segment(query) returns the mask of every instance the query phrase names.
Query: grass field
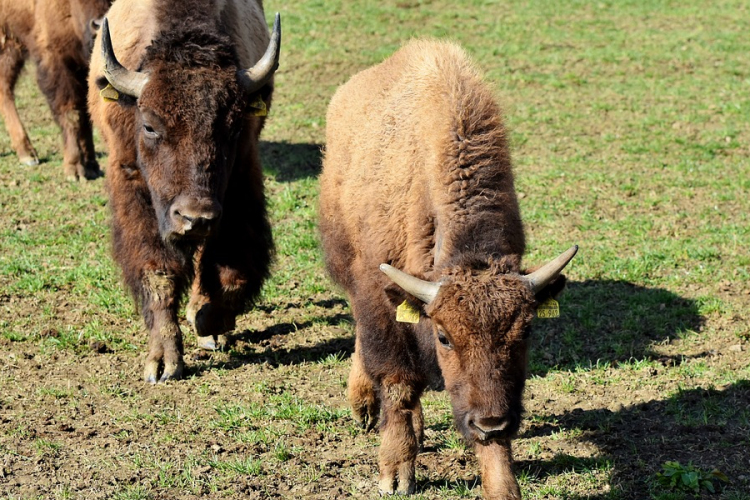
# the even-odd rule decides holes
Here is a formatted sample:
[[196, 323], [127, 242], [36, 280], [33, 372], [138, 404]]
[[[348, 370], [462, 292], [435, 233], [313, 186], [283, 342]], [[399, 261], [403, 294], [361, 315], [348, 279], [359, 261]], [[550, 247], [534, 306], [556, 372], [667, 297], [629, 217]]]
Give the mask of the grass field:
[[[263, 159], [277, 251], [274, 273], [257, 308], [240, 318], [232, 347], [224, 353], [197, 352], [194, 337], [186, 336], [187, 378], [153, 387], [140, 381], [147, 337], [110, 256], [107, 200], [102, 180], [72, 184], [63, 178], [60, 137], [28, 66], [17, 91], [20, 111], [43, 163], [32, 168], [18, 166], [5, 131], [0, 132], [0, 499], [377, 498], [377, 434], [364, 434], [353, 422], [345, 402], [345, 383], [353, 347], [353, 323], [344, 295], [325, 277], [316, 229], [316, 204], [326, 106], [335, 88], [359, 70], [382, 60], [412, 36], [448, 37], [461, 43], [483, 68], [505, 110], [528, 239], [527, 263], [539, 263], [578, 242], [581, 251], [566, 272], [571, 284], [561, 300], [561, 319], [537, 321], [533, 335], [525, 419], [515, 444], [516, 470], [525, 499], [692, 499], [750, 500], [750, 52], [750, 5], [742, 1], [577, 1], [499, 2], [490, 0], [264, 1], [268, 15], [280, 10], [285, 34], [273, 108], [263, 136]], [[453, 429], [446, 394], [426, 394], [426, 444], [418, 459], [418, 498], [476, 498], [481, 492], [477, 463]], [[98, 142], [102, 166], [106, 167], [106, 149]]]

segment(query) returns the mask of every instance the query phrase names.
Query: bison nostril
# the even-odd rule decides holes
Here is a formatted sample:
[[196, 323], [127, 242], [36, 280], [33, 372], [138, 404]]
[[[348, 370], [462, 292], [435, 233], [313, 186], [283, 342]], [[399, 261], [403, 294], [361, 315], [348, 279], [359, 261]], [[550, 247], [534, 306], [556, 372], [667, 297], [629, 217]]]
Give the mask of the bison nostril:
[[220, 216], [220, 210], [192, 210], [182, 207], [175, 207], [172, 211], [172, 217], [180, 233], [185, 234], [200, 234], [209, 232], [213, 224]]
[[502, 437], [510, 430], [512, 421], [509, 417], [483, 417], [472, 415], [467, 420], [467, 425], [478, 439], [483, 440], [487, 440]]

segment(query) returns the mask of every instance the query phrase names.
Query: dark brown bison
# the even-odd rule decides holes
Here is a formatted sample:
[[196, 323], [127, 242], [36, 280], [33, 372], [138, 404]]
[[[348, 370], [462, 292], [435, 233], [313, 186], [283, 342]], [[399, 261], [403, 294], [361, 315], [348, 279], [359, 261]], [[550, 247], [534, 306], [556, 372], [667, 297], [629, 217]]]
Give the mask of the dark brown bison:
[[539, 300], [561, 291], [565, 278], [559, 273], [576, 252], [576, 246], [531, 274], [523, 273], [520, 266], [526, 244], [514, 187], [506, 134], [493, 95], [463, 51], [454, 44], [414, 40], [383, 63], [357, 74], [334, 94], [327, 116], [327, 142], [321, 179], [320, 224], [327, 267], [334, 280], [347, 290], [356, 323], [356, 343], [348, 390], [354, 417], [366, 426], [374, 426], [382, 409], [379, 489], [385, 493], [412, 493], [415, 488], [415, 460], [424, 431], [420, 397], [427, 386], [443, 386], [450, 392], [456, 426], [474, 448], [480, 461], [485, 498], [521, 499], [512, 468], [511, 440], [521, 419], [528, 332]]
[[278, 14], [270, 37], [259, 0], [185, 0], [177, 3], [157, 0], [116, 0], [103, 23], [93, 51], [89, 79], [89, 105], [95, 125], [99, 127], [110, 150], [107, 177], [111, 211], [114, 254], [139, 305], [150, 334], [144, 377], [150, 383], [180, 377], [183, 371], [183, 339], [177, 320], [179, 301], [184, 291], [191, 286], [187, 315], [203, 348], [215, 348], [225, 333], [234, 328], [236, 316], [257, 296], [268, 273], [273, 244], [266, 212], [258, 139], [265, 119], [258, 110], [270, 107], [274, 72], [278, 65], [281, 32]]
[[56, 121], [61, 128], [63, 136], [63, 160], [64, 172], [68, 177], [92, 179], [102, 175], [95, 156], [90, 120], [86, 105], [88, 64], [97, 21], [103, 16], [111, 4], [111, 0], [0, 0], [0, 109], [14, 149], [21, 163], [28, 165], [38, 165], [38, 158], [21, 121], [14, 103], [14, 88], [26, 58], [30, 55], [37, 67], [36, 73], [38, 85], [46, 97]]

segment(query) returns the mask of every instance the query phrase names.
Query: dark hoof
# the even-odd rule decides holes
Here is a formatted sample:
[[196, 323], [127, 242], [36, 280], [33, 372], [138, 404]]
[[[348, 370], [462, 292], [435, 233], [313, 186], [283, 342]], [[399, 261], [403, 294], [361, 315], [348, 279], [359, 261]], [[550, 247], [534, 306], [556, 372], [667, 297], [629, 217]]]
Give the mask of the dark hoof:
[[83, 177], [87, 180], [94, 180], [104, 176], [104, 174], [102, 170], [101, 171], [98, 167], [95, 169], [85, 169]]
[[354, 420], [365, 432], [369, 432], [375, 429], [377, 426], [379, 418], [379, 407], [375, 407], [371, 405], [366, 404], [361, 406], [352, 407], [352, 416]]

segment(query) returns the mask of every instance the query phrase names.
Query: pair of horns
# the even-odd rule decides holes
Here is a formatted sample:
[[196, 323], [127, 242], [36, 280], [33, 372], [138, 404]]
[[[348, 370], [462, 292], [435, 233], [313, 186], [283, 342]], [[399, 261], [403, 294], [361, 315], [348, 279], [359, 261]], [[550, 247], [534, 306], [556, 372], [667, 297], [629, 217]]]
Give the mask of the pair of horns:
[[[149, 79], [148, 74], [128, 70], [120, 64], [114, 53], [107, 17], [105, 17], [101, 25], [102, 51], [105, 63], [104, 74], [109, 83], [119, 92], [138, 99]], [[278, 67], [281, 39], [280, 14], [276, 13], [270, 41], [265, 53], [259, 61], [251, 68], [237, 71], [238, 79], [248, 94], [254, 92], [267, 83]]]
[[[441, 283], [422, 280], [397, 269], [387, 264], [381, 264], [380, 268], [390, 279], [404, 290], [427, 304], [431, 303], [437, 296]], [[579, 246], [575, 245], [533, 273], [520, 277], [523, 281], [535, 295], [546, 287], [553, 279], [557, 277], [578, 251]]]

